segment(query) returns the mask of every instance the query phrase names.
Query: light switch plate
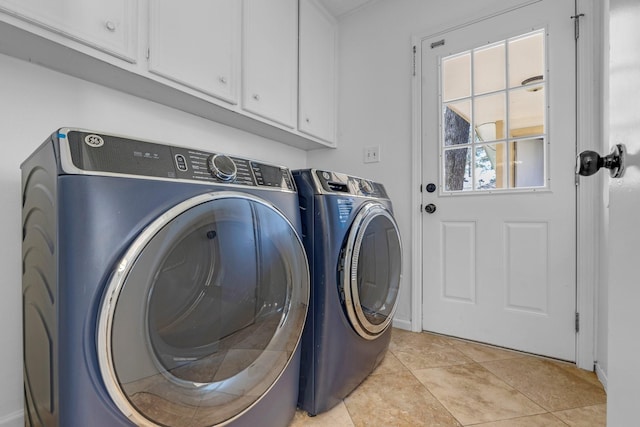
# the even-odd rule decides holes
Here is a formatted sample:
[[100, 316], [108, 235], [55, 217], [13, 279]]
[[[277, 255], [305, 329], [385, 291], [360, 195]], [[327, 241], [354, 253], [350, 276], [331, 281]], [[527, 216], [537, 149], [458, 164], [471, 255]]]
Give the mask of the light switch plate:
[[366, 163], [371, 163], [380, 162], [380, 146], [373, 146], [371, 147], [365, 147], [364, 150], [364, 155], [363, 162]]

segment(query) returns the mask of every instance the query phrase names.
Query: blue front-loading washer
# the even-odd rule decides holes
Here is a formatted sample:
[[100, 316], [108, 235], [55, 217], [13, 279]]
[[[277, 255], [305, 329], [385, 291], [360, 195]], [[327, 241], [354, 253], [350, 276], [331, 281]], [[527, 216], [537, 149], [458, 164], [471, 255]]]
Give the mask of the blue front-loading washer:
[[25, 424], [31, 426], [96, 427], [135, 426], [287, 426], [295, 411], [298, 391], [300, 340], [308, 305], [309, 271], [303, 245], [299, 237], [300, 221], [297, 193], [290, 171], [285, 167], [183, 147], [183, 141], [170, 145], [75, 129], [59, 129], [22, 164], [22, 226]]
[[375, 368], [383, 359], [390, 341], [392, 318], [396, 308], [401, 275], [401, 241], [398, 226], [393, 216], [392, 205], [383, 185], [373, 181], [330, 171], [311, 169], [292, 172], [298, 188], [302, 217], [303, 240], [309, 261], [311, 277], [311, 296], [307, 320], [303, 334], [299, 406], [313, 416], [331, 408], [353, 391]]

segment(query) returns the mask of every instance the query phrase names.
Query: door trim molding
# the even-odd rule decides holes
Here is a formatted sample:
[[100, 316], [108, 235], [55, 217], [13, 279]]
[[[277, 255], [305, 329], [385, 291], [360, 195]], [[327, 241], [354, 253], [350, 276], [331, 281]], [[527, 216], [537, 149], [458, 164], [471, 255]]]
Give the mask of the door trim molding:
[[422, 332], [422, 243], [423, 239], [422, 220], [422, 167], [421, 120], [422, 115], [421, 96], [422, 55], [420, 45], [421, 37], [413, 35], [411, 39], [413, 56], [412, 101], [413, 116], [412, 121], [412, 154], [411, 205], [411, 227], [413, 234], [411, 251], [412, 255], [411, 288], [411, 330], [415, 332]]
[[[599, 180], [581, 181], [577, 189], [576, 210], [577, 237], [576, 266], [576, 307], [580, 315], [580, 331], [576, 336], [576, 365], [582, 369], [593, 370], [595, 358], [596, 310], [596, 298], [599, 252], [599, 238], [597, 233], [600, 216], [599, 211], [599, 202], [601, 198], [601, 185]], [[577, 44], [577, 100], [579, 108], [576, 116], [577, 130], [584, 130], [576, 133], [576, 151], [591, 149], [602, 151], [602, 134], [600, 102], [601, 84], [599, 67], [602, 62], [602, 26], [599, 18], [602, 14], [595, 4], [596, 0], [576, 0], [576, 8], [582, 13], [580, 37]], [[422, 332], [422, 215], [421, 211], [422, 195], [419, 188], [422, 183], [421, 104], [421, 75], [422, 58], [420, 46], [421, 40], [477, 22], [480, 18], [463, 24], [422, 34], [413, 34], [410, 49], [414, 54], [413, 60], [412, 97], [413, 114], [412, 121], [412, 174], [411, 223], [414, 237], [412, 241], [411, 331]], [[512, 8], [488, 14], [484, 19], [510, 11]], [[519, 7], [539, 1], [527, 1]]]
[[[601, 176], [594, 179], [580, 178], [577, 190], [576, 223], [577, 248], [576, 255], [576, 276], [577, 284], [576, 307], [580, 315], [580, 329], [576, 337], [576, 366], [590, 371], [594, 370], [596, 357], [597, 311], [597, 293], [599, 272], [600, 246], [599, 225], [601, 220], [602, 181]], [[577, 84], [576, 151], [580, 152], [588, 149], [602, 152], [605, 148], [602, 124], [602, 98], [603, 30], [602, 25], [603, 5], [593, 0], [576, 0], [576, 14], [585, 13], [584, 17], [580, 18], [580, 35], [576, 47], [577, 59], [576, 64]]]

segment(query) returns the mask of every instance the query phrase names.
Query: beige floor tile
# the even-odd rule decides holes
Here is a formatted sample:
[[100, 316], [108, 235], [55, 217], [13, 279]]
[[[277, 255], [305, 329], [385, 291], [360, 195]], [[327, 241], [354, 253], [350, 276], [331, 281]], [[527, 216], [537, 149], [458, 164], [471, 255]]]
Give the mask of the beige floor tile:
[[554, 412], [554, 414], [568, 425], [574, 427], [602, 427], [606, 426], [606, 404], [599, 405], [596, 405], [562, 411]]
[[354, 425], [343, 401], [330, 410], [311, 418], [305, 411], [298, 409], [292, 421], [289, 426], [294, 427], [353, 427]]
[[448, 411], [464, 425], [503, 420], [544, 413], [545, 411], [526, 397], [499, 379], [481, 366], [476, 364], [466, 364], [442, 368], [435, 368], [416, 371], [413, 373], [441, 403], [445, 406]]
[[395, 355], [388, 351], [381, 363], [371, 374], [372, 375], [388, 374], [392, 373], [403, 372], [409, 372], [407, 367], [401, 363]]
[[383, 375], [372, 375], [344, 400], [355, 426], [461, 426], [410, 372], [397, 372]]
[[454, 340], [452, 343], [455, 349], [459, 351], [472, 360], [478, 362], [482, 362], [515, 358], [520, 357], [525, 357], [525, 355], [521, 353], [504, 349], [502, 349], [487, 345], [459, 340]]
[[394, 329], [392, 335], [389, 351], [403, 364], [411, 370], [427, 369], [427, 368], [457, 365], [467, 363], [472, 363], [473, 361], [455, 348], [452, 344], [454, 339], [434, 334], [426, 333], [416, 333]]
[[446, 346], [436, 350], [432, 348], [424, 349], [418, 347], [405, 350], [394, 350], [393, 353], [404, 365], [412, 371], [429, 368], [450, 366], [463, 364], [472, 363], [473, 361], [455, 348], [451, 346]]
[[570, 364], [534, 357], [524, 357], [526, 358], [508, 359], [499, 361], [483, 362], [483, 366], [494, 374], [544, 408], [551, 412], [605, 403], [606, 397], [603, 387], [591, 379], [594, 374], [583, 371]]
[[437, 335], [423, 332], [421, 333], [416, 333], [394, 328], [392, 332], [390, 345], [389, 348], [393, 353], [418, 349], [425, 352], [432, 352], [451, 347], [450, 339]]
[[481, 424], [475, 424], [474, 427], [566, 427], [566, 424], [553, 415], [548, 413], [544, 414], [517, 418]]

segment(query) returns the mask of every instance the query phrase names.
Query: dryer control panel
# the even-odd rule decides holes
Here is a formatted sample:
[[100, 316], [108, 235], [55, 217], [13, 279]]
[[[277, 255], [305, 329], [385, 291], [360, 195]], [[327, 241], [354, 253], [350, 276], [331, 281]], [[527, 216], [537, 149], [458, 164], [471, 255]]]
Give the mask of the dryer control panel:
[[319, 186], [318, 190], [323, 193], [342, 194], [348, 194], [366, 197], [370, 197], [382, 199], [389, 199], [384, 186], [380, 183], [362, 178], [348, 175], [336, 172], [320, 170], [314, 170], [313, 172]]
[[59, 142], [61, 163], [65, 173], [85, 173], [147, 177], [175, 180], [190, 180], [199, 182], [273, 188], [291, 191], [297, 191], [289, 168], [239, 157], [147, 141], [130, 139], [126, 137], [73, 129], [61, 129], [55, 135]]

